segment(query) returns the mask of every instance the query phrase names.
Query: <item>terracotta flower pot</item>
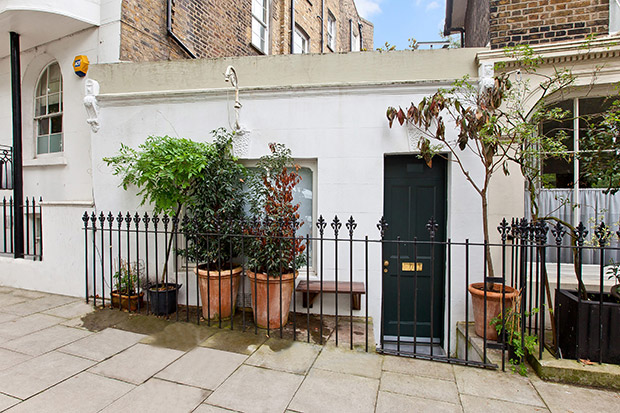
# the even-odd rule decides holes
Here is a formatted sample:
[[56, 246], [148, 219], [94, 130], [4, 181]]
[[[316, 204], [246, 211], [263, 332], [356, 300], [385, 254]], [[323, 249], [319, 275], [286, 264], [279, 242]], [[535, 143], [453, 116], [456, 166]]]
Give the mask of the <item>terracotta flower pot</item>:
[[[203, 317], [208, 320], [228, 319], [234, 314], [236, 306], [236, 300], [240, 283], [240, 275], [242, 271], [242, 267], [234, 267], [231, 272], [230, 267], [218, 271], [209, 271], [206, 265], [201, 265], [193, 270], [198, 274]], [[232, 302], [231, 299], [231, 276], [232, 278]]]
[[[489, 340], [497, 340], [498, 336], [495, 326], [490, 325], [492, 319], [498, 316], [502, 310], [501, 303], [502, 294], [501, 291], [501, 284], [493, 284], [493, 290], [486, 292], [487, 299], [486, 316], [487, 325], [486, 326], [486, 338]], [[480, 337], [484, 337], [484, 316], [485, 312], [484, 303], [484, 298], [485, 294], [484, 289], [485, 283], [481, 282], [479, 283], [473, 283], [469, 285], [468, 290], [472, 296], [473, 312], [474, 310], [475, 332]], [[509, 286], [505, 286], [504, 305], [504, 311], [512, 306], [513, 301], [518, 294], [517, 290]]]
[[138, 311], [138, 303], [140, 303], [140, 309], [144, 308], [143, 301], [144, 292], [140, 292], [139, 294], [133, 294], [130, 296], [126, 294], [117, 292], [119, 290], [115, 290], [111, 292], [112, 300], [112, 307], [119, 307], [119, 302], [122, 309], [133, 311]]
[[[261, 328], [267, 328], [267, 320], [269, 320], [268, 328], [273, 329], [279, 328], [287, 324], [290, 306], [296, 277], [299, 273], [290, 273], [284, 274], [280, 277], [269, 277], [265, 274], [246, 271], [247, 275], [250, 280], [252, 298], [251, 302], [255, 323]], [[280, 296], [280, 284], [282, 293]]]

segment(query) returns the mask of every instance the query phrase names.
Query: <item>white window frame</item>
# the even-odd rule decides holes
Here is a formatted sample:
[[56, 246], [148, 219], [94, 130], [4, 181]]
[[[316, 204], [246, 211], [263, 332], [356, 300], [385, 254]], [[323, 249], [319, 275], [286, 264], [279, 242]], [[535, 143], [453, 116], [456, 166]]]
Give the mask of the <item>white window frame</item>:
[[355, 24], [354, 24], [353, 20], [349, 20], [350, 24], [350, 51], [354, 52], [358, 52], [361, 51], [360, 37], [358, 32], [359, 28], [360, 27]]
[[336, 50], [336, 20], [334, 15], [328, 10], [327, 29], [327, 45], [329, 49], [335, 52]]
[[[269, 0], [252, 0], [252, 12], [251, 43], [256, 49], [265, 54], [268, 54], [269, 50], [269, 18], [270, 12], [269, 7]], [[260, 29], [264, 30], [264, 38], [261, 39], [260, 34]], [[262, 16], [259, 16], [256, 12], [255, 8], [262, 11]]]
[[310, 39], [306, 32], [296, 24], [294, 34], [293, 54], [308, 54], [310, 51]]
[[620, 0], [609, 0], [609, 33], [612, 34], [620, 31]]
[[[61, 67], [57, 61], [54, 61], [45, 66], [38, 78], [34, 92], [34, 106], [33, 117], [35, 148], [35, 153], [37, 157], [61, 154], [64, 152], [64, 118], [63, 113], [64, 102], [63, 79]], [[59, 92], [49, 93], [49, 69], [55, 65], [58, 67], [59, 75]], [[50, 141], [51, 135], [60, 134], [60, 151], [50, 151]], [[58, 94], [58, 112], [49, 113], [49, 97]], [[52, 134], [51, 118], [60, 118], [60, 131]], [[39, 137], [47, 136], [47, 151], [43, 152], [39, 152]], [[37, 114], [37, 108], [40, 99], [45, 99], [45, 114]], [[41, 122], [47, 122], [48, 125], [47, 134], [39, 134]], [[44, 94], [39, 95], [39, 89], [42, 81], [45, 81], [48, 87]]]

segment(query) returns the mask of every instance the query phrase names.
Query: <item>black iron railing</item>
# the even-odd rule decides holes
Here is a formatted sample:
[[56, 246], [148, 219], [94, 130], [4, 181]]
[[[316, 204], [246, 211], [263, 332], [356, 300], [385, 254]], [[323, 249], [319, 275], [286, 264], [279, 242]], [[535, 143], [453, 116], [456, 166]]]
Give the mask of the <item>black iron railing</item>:
[[[42, 260], [43, 254], [43, 237], [42, 226], [41, 197], [38, 201], [34, 197], [26, 199], [22, 207], [24, 222], [24, 231], [23, 235], [24, 249], [24, 256], [36, 260]], [[0, 205], [0, 210], [3, 214], [0, 217], [0, 223], [2, 226], [2, 234], [0, 234], [0, 255], [13, 255], [15, 248], [14, 206], [14, 201], [12, 197], [8, 198], [4, 197]]]
[[[557, 326], [570, 321], [559, 319], [558, 299], [553, 297], [548, 268], [553, 266], [545, 260], [547, 249], [560, 247], [567, 230], [558, 225], [550, 232], [547, 224], [521, 220], [503, 221], [498, 228], [501, 243], [437, 241], [437, 225], [432, 218], [423, 234], [411, 240], [385, 239], [387, 224], [382, 218], [373, 237], [356, 235], [357, 223], [352, 217], [343, 224], [336, 216], [329, 224], [321, 215], [316, 224], [317, 236], [306, 235], [301, 242], [310, 248], [304, 249], [308, 265], [293, 270], [298, 272], [296, 290], [292, 295], [289, 323], [283, 321], [290, 308], [281, 304], [285, 289], [281, 270], [274, 290], [268, 288], [266, 294], [279, 300], [279, 307], [267, 306], [267, 319], [279, 313], [278, 325], [266, 324], [267, 334], [322, 343], [329, 337], [336, 345], [361, 346], [367, 351], [373, 349], [375, 327], [379, 333], [376, 348], [379, 352], [474, 366], [494, 368], [500, 367], [488, 359], [488, 348], [501, 349], [503, 369], [507, 346], [505, 317], [489, 318], [485, 310], [480, 321], [484, 327], [494, 321], [501, 333], [495, 338], [484, 328], [477, 339], [481, 343], [478, 349], [469, 348], [475, 334], [473, 327], [474, 316], [467, 289], [474, 280], [491, 285], [502, 295], [497, 313], [505, 315], [514, 299], [505, 299], [511, 290], [518, 298], [519, 329], [538, 340], [538, 356], [542, 357], [545, 346], [556, 356], [562, 355], [561, 337]], [[85, 212], [82, 218], [84, 227], [86, 299], [96, 306], [111, 306], [119, 293], [115, 275], [133, 274], [133, 281], [119, 285], [132, 291], [138, 299], [134, 308], [127, 302], [126, 310], [146, 313], [159, 312], [160, 304], [147, 295], [145, 303], [139, 299], [139, 292], [148, 290], [153, 285], [185, 285], [184, 303], [175, 299], [167, 316], [227, 328], [260, 331], [244, 307], [257, 308], [258, 282], [251, 283], [256, 268], [249, 267], [244, 257], [248, 245], [258, 236], [247, 230], [257, 225], [257, 221], [241, 221], [238, 227], [243, 229], [239, 234], [197, 233], [191, 231], [190, 219], [136, 213], [98, 214]], [[236, 261], [241, 268], [240, 299], [234, 292], [234, 276], [209, 286], [220, 295], [214, 302], [199, 296], [199, 278], [194, 273], [194, 267], [202, 263], [193, 257], [181, 256], [176, 252], [188, 249], [197, 237], [220, 248], [224, 237], [236, 239], [241, 251]], [[577, 260], [583, 248], [593, 248], [601, 253], [601, 262], [620, 251], [608, 228], [605, 238], [598, 237], [599, 246], [587, 242], [585, 228], [577, 227], [573, 249]], [[222, 312], [223, 293], [241, 307], [238, 315], [225, 320]], [[566, 269], [557, 264], [556, 298], [560, 292]], [[491, 290], [483, 288], [482, 303], [484, 310], [491, 305]], [[235, 265], [227, 263], [215, 272], [233, 274]], [[282, 245], [291, 245], [292, 237], [274, 236]], [[485, 263], [487, 254], [492, 256], [495, 266], [493, 274]], [[604, 280], [601, 274], [596, 285], [598, 292], [603, 293]], [[576, 260], [576, 275], [582, 274], [582, 265]], [[557, 244], [547, 243], [547, 236], [559, 239]], [[117, 298], [117, 307], [123, 309], [122, 298]], [[605, 303], [600, 298], [597, 302], [601, 310]], [[164, 308], [170, 308], [167, 294]], [[315, 297], [318, 305], [310, 308]], [[339, 303], [339, 295], [348, 299]], [[602, 343], [606, 335], [598, 333]], [[197, 306], [201, 299], [204, 310]], [[459, 344], [457, 334], [465, 343]], [[584, 295], [577, 300], [592, 298]]]
[[4, 145], [0, 145], [0, 190], [13, 189], [13, 150], [11, 146]]

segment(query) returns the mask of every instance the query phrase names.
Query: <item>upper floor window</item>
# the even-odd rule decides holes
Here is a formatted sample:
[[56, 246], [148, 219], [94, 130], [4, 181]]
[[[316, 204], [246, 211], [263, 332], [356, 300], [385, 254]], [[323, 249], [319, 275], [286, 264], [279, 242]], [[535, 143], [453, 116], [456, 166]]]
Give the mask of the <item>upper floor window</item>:
[[34, 119], [36, 134], [36, 153], [41, 154], [54, 153], [63, 151], [63, 101], [62, 97], [63, 93], [62, 77], [59, 64], [55, 62], [47, 66], [43, 71], [40, 77], [36, 88], [35, 103], [35, 115]]
[[269, 29], [268, 25], [269, 15], [269, 5], [268, 0], [252, 0], [252, 44], [263, 53], [268, 53], [268, 37]]
[[332, 13], [330, 12], [328, 13], [327, 32], [327, 44], [329, 48], [333, 51], [336, 51], [336, 20]]
[[293, 53], [296, 54], [305, 54], [309, 53], [309, 42], [310, 44], [309, 36], [301, 28], [296, 26], [294, 34], [294, 38]]
[[609, 33], [615, 33], [620, 31], [620, 0], [609, 0]]

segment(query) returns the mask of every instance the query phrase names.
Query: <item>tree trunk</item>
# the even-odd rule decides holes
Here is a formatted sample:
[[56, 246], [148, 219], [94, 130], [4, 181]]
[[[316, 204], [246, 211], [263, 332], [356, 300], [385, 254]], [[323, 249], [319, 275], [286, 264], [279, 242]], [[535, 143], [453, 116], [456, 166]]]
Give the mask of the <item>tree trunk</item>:
[[[487, 191], [487, 187], [482, 192], [482, 209], [483, 229], [483, 233], [484, 243], [487, 245], [485, 249], [485, 261], [487, 268], [487, 277], [494, 277], [494, 269], [492, 259], [491, 250], [489, 246], [488, 248], [489, 238], [488, 208]], [[487, 291], [491, 290], [493, 286], [493, 283], [485, 283]]]

